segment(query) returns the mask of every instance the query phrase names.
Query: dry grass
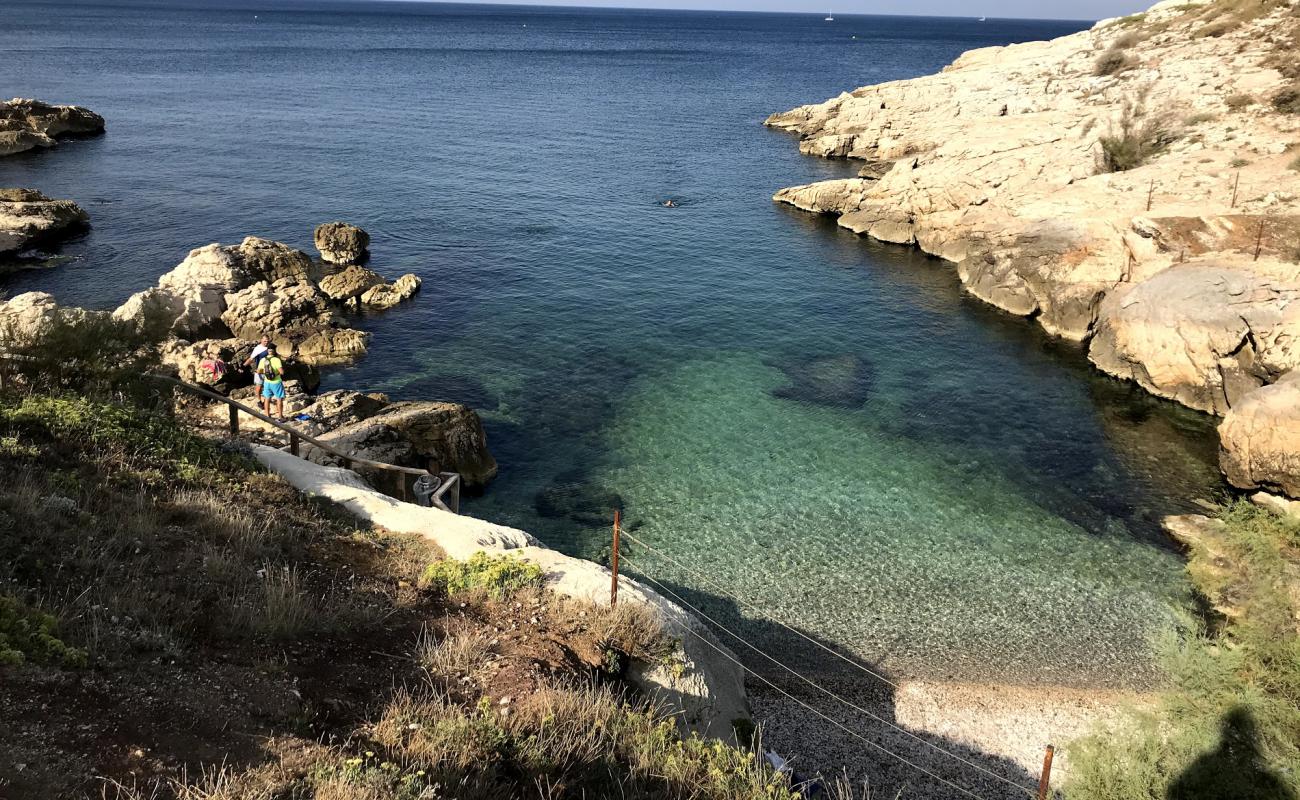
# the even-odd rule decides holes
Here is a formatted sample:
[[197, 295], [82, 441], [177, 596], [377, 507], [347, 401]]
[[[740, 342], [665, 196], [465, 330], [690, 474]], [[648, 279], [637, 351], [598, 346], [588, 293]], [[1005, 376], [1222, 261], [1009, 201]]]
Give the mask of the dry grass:
[[1112, 127], [1109, 133], [1099, 138], [1103, 153], [1102, 172], [1116, 172], [1130, 170], [1144, 165], [1163, 152], [1179, 136], [1164, 116], [1149, 111], [1145, 108], [1143, 96], [1139, 95], [1125, 101], [1118, 124]]
[[448, 687], [464, 682], [477, 686], [486, 675], [494, 653], [494, 643], [483, 630], [466, 626], [439, 637], [428, 627], [423, 629], [416, 645], [413, 657], [418, 665], [426, 671], [436, 684]]

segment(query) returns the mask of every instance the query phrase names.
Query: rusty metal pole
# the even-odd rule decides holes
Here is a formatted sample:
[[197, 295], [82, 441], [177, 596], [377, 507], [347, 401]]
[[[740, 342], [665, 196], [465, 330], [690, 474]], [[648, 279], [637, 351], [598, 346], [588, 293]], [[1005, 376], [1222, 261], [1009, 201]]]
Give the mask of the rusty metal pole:
[[1054, 754], [1054, 746], [1049, 744], [1046, 748], [1038, 793], [1038, 800], [1046, 800], [1049, 793], [1051, 768]]
[[1261, 217], [1257, 233], [1253, 260], [1258, 261], [1261, 253], [1265, 227], [1266, 217]]
[[1238, 190], [1241, 172], [1239, 168], [1236, 174], [1232, 193], [1231, 208], [1236, 208], [1238, 196]]
[[1150, 183], [1146, 205], [1146, 209], [1149, 213], [1152, 207], [1154, 190], [1154, 179], [1152, 179]]
[[620, 512], [617, 508], [614, 513], [613, 534], [613, 545], [611, 557], [611, 587], [610, 602], [611, 608], [615, 607], [617, 600], [618, 590], [620, 535]]

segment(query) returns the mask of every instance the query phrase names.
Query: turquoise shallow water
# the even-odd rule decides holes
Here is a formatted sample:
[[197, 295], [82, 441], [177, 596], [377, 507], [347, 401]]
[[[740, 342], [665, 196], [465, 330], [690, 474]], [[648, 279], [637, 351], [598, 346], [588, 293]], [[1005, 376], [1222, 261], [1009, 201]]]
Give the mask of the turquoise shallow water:
[[84, 203], [94, 219], [91, 234], [64, 248], [61, 267], [4, 278], [0, 292], [47, 289], [66, 302], [107, 307], [151, 283], [195, 246], [257, 233], [308, 248], [315, 223], [343, 217], [371, 231], [374, 268], [391, 276], [411, 270], [426, 280], [417, 302], [356, 323], [375, 332], [373, 352], [355, 367], [331, 373], [326, 384], [469, 402], [483, 414], [502, 475], [468, 512], [530, 530], [565, 551], [596, 558], [608, 549], [608, 514], [621, 502], [635, 535], [710, 575], [723, 592], [633, 546], [632, 560], [775, 648], [789, 646], [762, 617], [736, 614], [735, 596], [897, 674], [1115, 685], [1149, 681], [1147, 638], [1187, 601], [1180, 560], [1158, 530], [1159, 519], [1219, 490], [1211, 422], [1092, 373], [1079, 350], [963, 296], [951, 267], [908, 250], [873, 244], [769, 200], [781, 186], [853, 173], [852, 165], [802, 158], [792, 138], [760, 127], [764, 115], [866, 83], [933, 72], [967, 48], [1061, 35], [1082, 24], [899, 18], [682, 13], [363, 3], [242, 5], [16, 3], [9, 3], [0, 36], [11, 93], [89, 105], [109, 118], [108, 136], [0, 162], [0, 185], [27, 185]]

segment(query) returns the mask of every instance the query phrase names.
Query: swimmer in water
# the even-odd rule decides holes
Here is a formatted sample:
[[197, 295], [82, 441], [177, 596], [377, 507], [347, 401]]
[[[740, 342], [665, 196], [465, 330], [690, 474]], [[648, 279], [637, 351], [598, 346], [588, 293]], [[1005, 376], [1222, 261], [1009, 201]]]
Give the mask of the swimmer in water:
[[662, 205], [670, 208], [675, 207], [678, 205], [670, 198], [665, 200]]

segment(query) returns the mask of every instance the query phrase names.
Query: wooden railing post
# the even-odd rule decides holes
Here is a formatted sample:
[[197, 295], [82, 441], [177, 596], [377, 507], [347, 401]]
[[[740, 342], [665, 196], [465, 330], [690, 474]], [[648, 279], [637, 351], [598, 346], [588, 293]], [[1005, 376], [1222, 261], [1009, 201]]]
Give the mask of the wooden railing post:
[[1054, 746], [1049, 744], [1046, 748], [1038, 793], [1038, 800], [1046, 800], [1049, 792], [1051, 770], [1054, 753]]
[[290, 435], [290, 453], [297, 458], [300, 454], [299, 437], [297, 433], [291, 432]]
[[233, 438], [237, 438], [239, 434], [238, 409], [236, 405], [229, 405], [229, 423], [230, 433]]
[[617, 601], [618, 591], [620, 538], [620, 511], [615, 508], [613, 530], [613, 542], [611, 558], [611, 589], [610, 602], [611, 608], [615, 607]]

